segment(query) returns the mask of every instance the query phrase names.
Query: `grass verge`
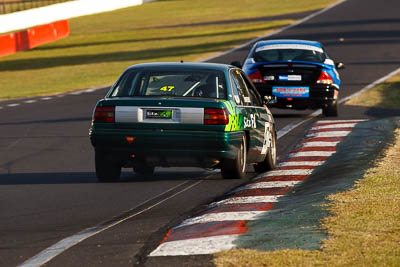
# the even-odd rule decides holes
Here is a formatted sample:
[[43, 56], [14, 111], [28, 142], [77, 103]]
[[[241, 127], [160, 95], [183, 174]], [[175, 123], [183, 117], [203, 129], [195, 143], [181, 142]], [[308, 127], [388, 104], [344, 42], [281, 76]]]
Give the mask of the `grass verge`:
[[358, 106], [373, 107], [371, 106], [377, 107], [393, 109], [400, 109], [400, 74], [399, 74], [392, 77], [372, 90], [367, 91], [359, 96], [346, 102], [345, 105], [353, 105]]
[[50, 94], [86, 88], [112, 84], [126, 67], [135, 63], [158, 61], [197, 61], [239, 45], [247, 41], [294, 22], [290, 19], [269, 19], [264, 16], [284, 15], [319, 9], [331, 4], [335, 0], [283, 0], [279, 1], [269, 0], [216, 0], [212, 1], [192, 0], [167, 0], [148, 3], [143, 5], [95, 15], [82, 17], [70, 20], [70, 37], [31, 50], [0, 58], [0, 99]]
[[[214, 263], [218, 266], [400, 266], [400, 165], [400, 128], [395, 132], [396, 140], [386, 151], [384, 157], [376, 160], [376, 166], [368, 170], [362, 179], [357, 182], [352, 190], [346, 192], [335, 194], [329, 196], [330, 203], [327, 208], [331, 216], [327, 217], [321, 222], [322, 228], [327, 231], [329, 238], [323, 241], [322, 249], [317, 251], [288, 249], [264, 252], [246, 249], [240, 249], [219, 253], [215, 255]], [[400, 108], [400, 100], [398, 94], [400, 87], [399, 80], [400, 76], [396, 76], [384, 83], [362, 94], [355, 100], [351, 101], [352, 105], [357, 104], [390, 108]], [[365, 102], [373, 97], [375, 101]]]

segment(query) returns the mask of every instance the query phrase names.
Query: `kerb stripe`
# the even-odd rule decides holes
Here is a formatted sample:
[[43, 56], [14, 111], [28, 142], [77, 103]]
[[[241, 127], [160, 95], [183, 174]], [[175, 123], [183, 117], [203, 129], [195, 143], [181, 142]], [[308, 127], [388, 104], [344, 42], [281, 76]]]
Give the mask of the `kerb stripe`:
[[175, 241], [167, 242], [162, 243], [157, 249], [152, 252], [149, 256], [174, 256], [197, 255], [210, 254], [225, 250], [228, 250], [236, 247], [236, 244], [234, 243], [239, 235], [227, 235], [208, 237]]
[[239, 212], [231, 212], [211, 213], [207, 213], [203, 215], [197, 217], [189, 218], [179, 225], [173, 228], [173, 229], [177, 229], [181, 227], [200, 223], [219, 222], [227, 221], [231, 221], [246, 220], [246, 221], [253, 220], [258, 216], [265, 213], [264, 211], [243, 211]]

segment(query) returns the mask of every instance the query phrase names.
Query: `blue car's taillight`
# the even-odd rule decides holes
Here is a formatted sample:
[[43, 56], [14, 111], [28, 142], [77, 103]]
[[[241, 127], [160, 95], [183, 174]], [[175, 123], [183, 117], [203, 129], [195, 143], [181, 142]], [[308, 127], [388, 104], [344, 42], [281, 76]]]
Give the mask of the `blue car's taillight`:
[[258, 70], [254, 72], [247, 76], [255, 83], [266, 83], [266, 82], [263, 78], [260, 72], [260, 70], [259, 72]]

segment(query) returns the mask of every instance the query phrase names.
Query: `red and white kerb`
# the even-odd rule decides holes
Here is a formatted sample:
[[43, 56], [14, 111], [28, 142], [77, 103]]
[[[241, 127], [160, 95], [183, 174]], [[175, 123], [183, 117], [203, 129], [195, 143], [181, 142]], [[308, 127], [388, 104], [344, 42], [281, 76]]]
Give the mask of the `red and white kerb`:
[[350, 133], [355, 126], [364, 120], [323, 120], [315, 123], [309, 131], [304, 140], [290, 153], [287, 160], [279, 164], [275, 170], [259, 175], [252, 182], [229, 193], [226, 198], [218, 202], [211, 203], [205, 210], [196, 216], [183, 221], [180, 225], [170, 229], [161, 243], [149, 256], [176, 256], [209, 254], [231, 249], [236, 247], [236, 239], [247, 231], [246, 222], [258, 219], [260, 215], [264, 215], [273, 208], [274, 203], [278, 202], [280, 197], [284, 195], [294, 187], [308, 178], [316, 167], [322, 165], [336, 150], [337, 145]]

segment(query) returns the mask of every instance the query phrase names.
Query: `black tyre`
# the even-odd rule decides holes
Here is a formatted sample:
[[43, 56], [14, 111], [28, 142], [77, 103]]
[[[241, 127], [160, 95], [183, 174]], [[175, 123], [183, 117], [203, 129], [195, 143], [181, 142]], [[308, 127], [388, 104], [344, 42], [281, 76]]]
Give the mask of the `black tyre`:
[[141, 176], [152, 176], [154, 172], [155, 167], [153, 166], [142, 165], [138, 165], [133, 168], [134, 172]]
[[223, 179], [241, 179], [245, 177], [245, 171], [247, 156], [247, 147], [246, 138], [247, 137], [243, 136], [242, 141], [239, 148], [237, 153], [237, 157], [234, 159], [225, 159], [222, 161], [221, 170], [222, 175]]
[[273, 133], [271, 139], [271, 145], [268, 149], [265, 159], [261, 162], [254, 165], [254, 168], [256, 172], [260, 173], [265, 172], [270, 170], [275, 169], [276, 165], [276, 135], [277, 134]]
[[119, 180], [121, 172], [121, 167], [120, 163], [113, 161], [108, 159], [106, 154], [103, 152], [96, 151], [95, 154], [95, 163], [96, 175], [99, 182], [115, 182]]
[[338, 108], [337, 101], [334, 102], [329, 104], [325, 107], [322, 110], [323, 115], [327, 117], [337, 117], [338, 115]]

